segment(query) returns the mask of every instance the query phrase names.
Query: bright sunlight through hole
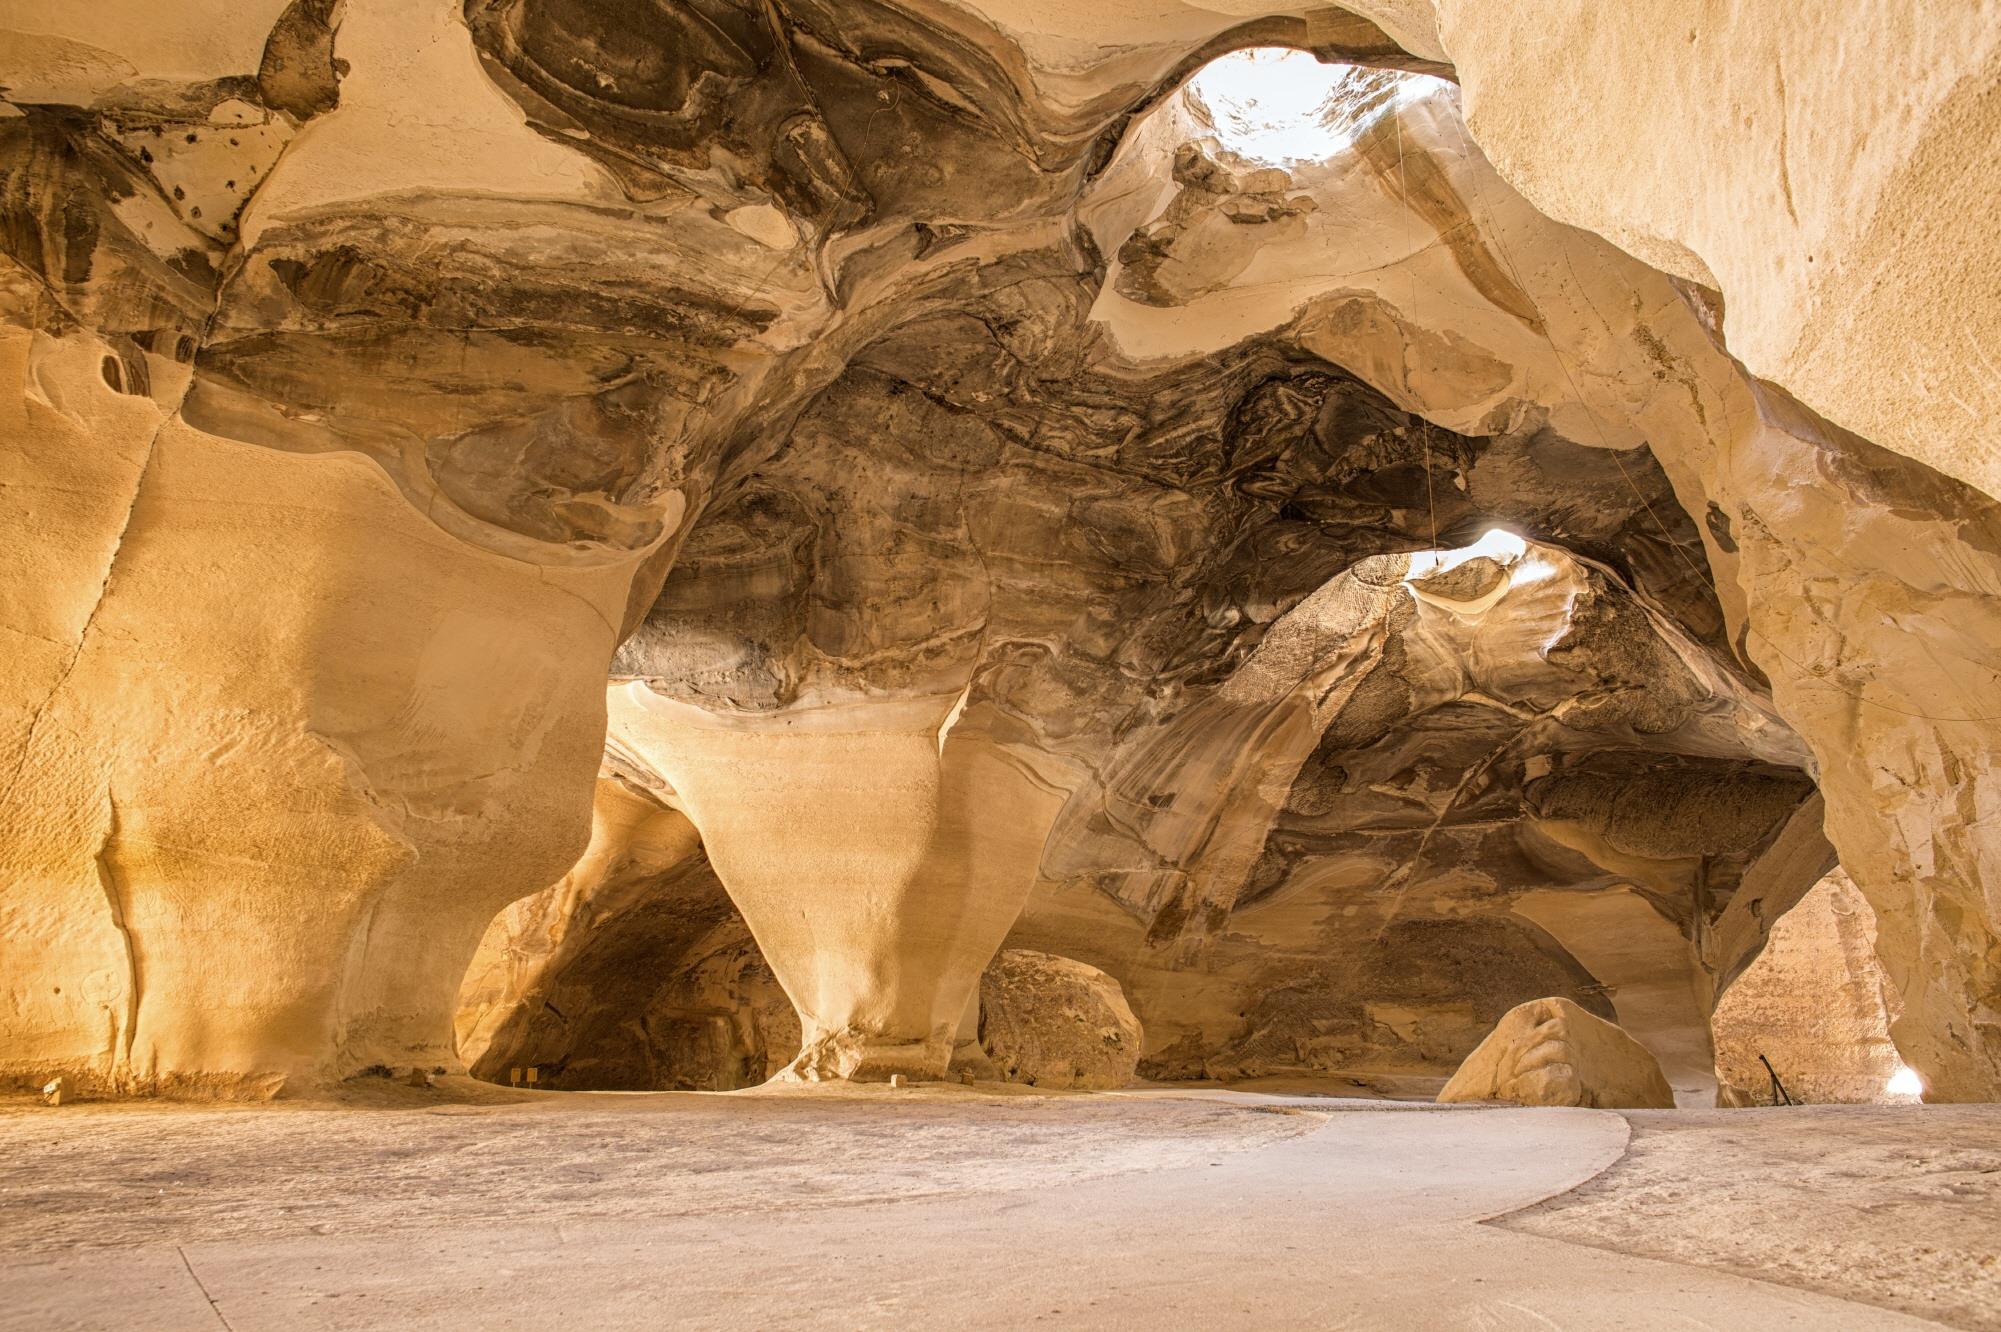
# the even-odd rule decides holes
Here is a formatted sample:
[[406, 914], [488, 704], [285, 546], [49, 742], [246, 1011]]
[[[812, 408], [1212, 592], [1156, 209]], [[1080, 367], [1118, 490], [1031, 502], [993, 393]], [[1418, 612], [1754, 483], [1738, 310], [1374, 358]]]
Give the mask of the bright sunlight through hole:
[[1328, 160], [1350, 145], [1367, 126], [1402, 102], [1413, 100], [1445, 85], [1441, 79], [1342, 64], [1323, 64], [1307, 52], [1284, 48], [1256, 48], [1227, 55], [1207, 65], [1192, 78], [1187, 88], [1207, 111], [1224, 148], [1264, 166]]
[[1520, 536], [1502, 529], [1490, 529], [1469, 546], [1448, 550], [1419, 551], [1412, 554], [1406, 580], [1417, 579], [1450, 569], [1477, 558], [1487, 557], [1505, 565], [1519, 561], [1527, 551], [1527, 544]]

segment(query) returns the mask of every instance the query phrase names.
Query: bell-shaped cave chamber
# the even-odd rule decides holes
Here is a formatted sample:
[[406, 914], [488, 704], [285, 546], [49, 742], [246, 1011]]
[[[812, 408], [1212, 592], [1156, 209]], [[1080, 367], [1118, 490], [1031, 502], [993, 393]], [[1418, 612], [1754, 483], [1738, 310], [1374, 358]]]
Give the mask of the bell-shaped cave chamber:
[[[130, 445], [83, 489], [104, 498], [21, 604], [66, 609], [36, 622], [5, 812], [21, 828], [6, 959], [16, 1081], [57, 1073], [109, 1091], [265, 1096], [387, 1065], [547, 1071], [554, 1086], [697, 1086], [998, 1070], [1046, 1081], [1318, 1079], [1410, 1095], [1433, 1087], [1531, 1000], [1586, 1034], [1615, 1021], [1684, 1097], [1755, 1098], [1759, 1054], [1808, 1089], [1920, 1077], [1926, 1096], [1971, 1099], [1997, 1087], [1992, 743], [2001, 523], [1986, 496], [1827, 423], [1731, 357], [1720, 293], [1539, 213], [1469, 134], [1453, 69], [1357, 24], [1265, 18], [1178, 50], [1125, 51], [1082, 82], [873, 9], [867, 57], [779, 10], [719, 29], [685, 12], [608, 46], [582, 9], [506, 0], [453, 13], [428, 56], [481, 153], [414, 121], [406, 153], [361, 152], [352, 135], [400, 119], [382, 69], [339, 92], [328, 29], [304, 14], [270, 86], [211, 83], [165, 105], [10, 118], [25, 166], [8, 250], [53, 286], [19, 285], [32, 493], [69, 494], [85, 441]], [[1788, 1024], [1777, 1010], [1817, 966], [1853, 1021]], [[354, 49], [400, 70], [393, 13], [355, 14]], [[223, 491], [271, 515], [218, 525], [207, 496]], [[184, 122], [171, 162], [130, 150]], [[252, 600], [242, 628], [192, 610]], [[253, 950], [286, 966], [209, 965]], [[392, 178], [343, 183], [364, 159]]]
[[[745, 1087], [772, 1076], [1003, 1075], [1055, 1085], [1112, 1085], [1131, 1077], [1428, 1097], [1518, 1005], [1559, 998], [1625, 1030], [1657, 1061], [1681, 1103], [1758, 1101], [1743, 1061], [1764, 1054], [1816, 1099], [1883, 1099], [1897, 1059], [1868, 904], [1836, 871], [1812, 749], [1775, 703], [1733, 561], [1741, 551], [1705, 468], [1733, 404], [1755, 416], [1757, 392], [1714, 343], [1711, 298], [1541, 217], [1498, 177], [1466, 135], [1449, 81], [1264, 48], [1219, 57], [1132, 125], [1076, 206], [1104, 267], [1094, 276], [999, 260], [1006, 278], [921, 306], [855, 350], [719, 488], [613, 669], [610, 737], [590, 851], [559, 885], [508, 908], [489, 930], [461, 997], [459, 1045], [478, 1076], [564, 1087]], [[1061, 964], [1089, 997], [1065, 1008], [1032, 993]], [[1764, 959], [1802, 901], [1819, 932]], [[1857, 1016], [1839, 1029], [1809, 1019], [1843, 994]]]
[[[11, 26], [0, 123], [0, 622], [0, 1140], [12, 1141], [10, 1306], [90, 1326], [369, 1317], [449, 1327], [498, 1302], [604, 1325], [878, 1322], [908, 1307], [969, 1322], [1327, 1321], [1327, 1309], [1397, 1308], [1407, 1322], [1542, 1321], [1993, 1321], [1994, 1107], [2001, 1081], [2001, 523], [1987, 203], [2001, 57], [1978, 5], [1859, 6], [1811, 23], [1767, 8], [1382, 0], [1272, 12], [1246, 0], [422, 0], [42, 7]], [[159, 1098], [294, 1102], [281, 1112], [109, 1104]], [[1520, 1106], [1411, 1115], [1331, 1100]]]

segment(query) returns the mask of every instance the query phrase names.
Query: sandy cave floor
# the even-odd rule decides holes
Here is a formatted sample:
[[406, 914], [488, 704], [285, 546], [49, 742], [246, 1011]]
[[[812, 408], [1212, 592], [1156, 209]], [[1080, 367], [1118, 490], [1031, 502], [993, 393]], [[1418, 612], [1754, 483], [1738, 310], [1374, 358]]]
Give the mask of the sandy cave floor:
[[1921, 1314], [1959, 1328], [2001, 1329], [2001, 1106], [1812, 1106], [1787, 1109], [1628, 1112], [1634, 1136], [1620, 1162], [1575, 1190], [1496, 1223], [1507, 1228], [1659, 1259], [1702, 1265]]
[[956, 1087], [663, 1095], [522, 1094], [454, 1080], [434, 1091], [364, 1085], [337, 1102], [252, 1108], [0, 1101], [0, 1328], [137, 1329], [886, 1326], [934, 1316], [969, 1326], [1151, 1327], [1195, 1316], [1206, 1327], [1920, 1327], [2001, 1327], [2001, 1106], [1640, 1113], [1429, 1107], [1205, 1090], [1058, 1096]]
[[259, 1237], [372, 1234], [385, 1226], [488, 1225], [544, 1216], [595, 1221], [767, 1213], [1007, 1191], [1035, 1191], [1122, 1172], [1182, 1168], [1303, 1132], [1319, 1121], [1198, 1099], [1151, 1105], [1143, 1115], [1109, 1098], [905, 1093], [894, 1099], [866, 1094], [509, 1094], [470, 1083], [474, 1102], [365, 1088], [358, 1105], [212, 1108], [86, 1104], [61, 1113], [0, 1111], [0, 1154], [14, 1164], [0, 1183], [0, 1250], [11, 1252]]

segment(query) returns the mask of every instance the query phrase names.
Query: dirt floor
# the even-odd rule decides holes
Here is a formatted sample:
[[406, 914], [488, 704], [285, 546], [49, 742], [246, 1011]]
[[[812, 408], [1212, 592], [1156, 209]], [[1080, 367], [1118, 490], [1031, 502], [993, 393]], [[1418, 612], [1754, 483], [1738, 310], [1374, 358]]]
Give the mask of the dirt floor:
[[1924, 1107], [1816, 1106], [1775, 1109], [1628, 1112], [1634, 1135], [1620, 1162], [1570, 1193], [1500, 1221], [1505, 1228], [1652, 1258], [1701, 1265], [1916, 1314], [1958, 1327], [2001, 1330], [2001, 1105]]
[[453, 1080], [432, 1090], [365, 1082], [329, 1102], [256, 1107], [0, 1102], [0, 1330], [359, 1332], [363, 1329], [904, 1327], [915, 1319], [961, 1327], [1448, 1328], [1496, 1332], [1560, 1329], [1995, 1327], [2001, 1223], [2001, 1106], [1652, 1113], [1445, 1107], [1209, 1090], [1152, 1090], [1086, 1095], [950, 1086], [663, 1094], [522, 1093]]
[[1029, 1191], [1115, 1174], [1195, 1165], [1307, 1131], [1319, 1120], [1208, 1100], [1163, 1099], [1141, 1117], [1115, 1098], [963, 1093], [944, 1085], [722, 1095], [516, 1093], [456, 1078], [433, 1092], [361, 1085], [338, 1103], [229, 1107], [89, 1102], [52, 1111], [24, 1101], [0, 1107], [0, 1252], [376, 1232], [386, 1225], [478, 1225], [556, 1214], [574, 1221], [747, 1214], [1007, 1191]]

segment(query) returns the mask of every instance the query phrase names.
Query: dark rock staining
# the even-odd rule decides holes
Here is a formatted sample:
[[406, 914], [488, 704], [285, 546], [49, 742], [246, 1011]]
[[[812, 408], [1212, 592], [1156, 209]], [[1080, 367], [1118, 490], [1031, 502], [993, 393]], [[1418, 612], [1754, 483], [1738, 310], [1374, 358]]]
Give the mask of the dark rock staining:
[[[1124, 1079], [1315, 1077], [1430, 1090], [1521, 1004], [1546, 1000], [1580, 1051], [1616, 1019], [1656, 1046], [1677, 1095], [1706, 1061], [1708, 1014], [1838, 857], [1853, 882], [1822, 954], [1848, 958], [1872, 909], [1900, 1048], [1947, 1095], [2001, 1086], [1991, 695], [2001, 531], [1985, 496], [1823, 422], [1729, 357], [1716, 292], [1538, 213], [1470, 138], [1452, 66], [1355, 15], [1177, 17], [1156, 36], [926, 0], [482, 0], [409, 6], [291, 0], [155, 78], [140, 51], [36, 36], [0, 120], [0, 362], [9, 372], [0, 533], [23, 552], [0, 748], [0, 823], [26, 830], [6, 852], [0, 1077], [61, 1073], [118, 1090], [262, 1095], [373, 1065], [541, 1069], [556, 1087], [741, 1087], [769, 1078], [936, 1076], [955, 1066], [1090, 1087]], [[1264, 45], [1314, 53], [1308, 146], [1268, 151], [1196, 73]]]

